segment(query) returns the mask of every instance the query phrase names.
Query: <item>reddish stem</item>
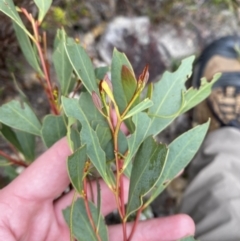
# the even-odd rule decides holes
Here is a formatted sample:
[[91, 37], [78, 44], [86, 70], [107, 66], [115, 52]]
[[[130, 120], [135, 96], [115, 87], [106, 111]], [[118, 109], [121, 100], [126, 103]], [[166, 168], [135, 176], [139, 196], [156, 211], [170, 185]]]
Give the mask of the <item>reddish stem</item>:
[[21, 160], [18, 160], [13, 158], [7, 154], [0, 150], [0, 156], [4, 157], [5, 158], [13, 164], [20, 166], [22, 166], [26, 168], [27, 166], [28, 168], [28, 164]]
[[87, 179], [85, 176], [84, 181], [84, 193], [83, 197], [86, 209], [87, 214], [92, 227], [96, 235], [98, 241], [101, 241], [101, 237], [100, 237], [97, 229], [93, 220], [91, 212], [89, 205], [88, 199], [87, 186]]
[[135, 221], [134, 222], [131, 232], [127, 240], [127, 241], [131, 241], [132, 238], [136, 230], [137, 225], [139, 220], [140, 215], [142, 211], [142, 207], [138, 210]]
[[58, 115], [59, 113], [59, 112], [56, 107], [54, 103], [54, 99], [53, 92], [51, 84], [50, 77], [46, 61], [44, 57], [43, 52], [41, 46], [39, 42], [38, 21], [36, 23], [32, 17], [32, 23], [35, 39], [36, 37], [36, 42], [35, 42], [38, 52], [45, 78], [47, 83], [49, 95], [49, 102], [52, 110], [54, 114]]
[[[124, 193], [124, 182], [123, 175], [120, 171], [120, 195], [121, 211], [123, 219], [122, 225], [124, 240], [127, 240], [126, 226], [125, 217], [125, 210]], [[119, 165], [121, 171], [123, 165], [122, 160], [119, 160]]]
[[[47, 60], [44, 58], [43, 51], [40, 44], [39, 37], [39, 33], [38, 29], [39, 25], [38, 21], [35, 21], [31, 14], [28, 13], [26, 9], [22, 8], [21, 9], [23, 13], [31, 23], [32, 25], [33, 30], [34, 34], [34, 39], [32, 39], [35, 44], [37, 48], [40, 60], [44, 74], [44, 78], [45, 78], [47, 83], [48, 89], [46, 92], [51, 109], [55, 115], [59, 115], [59, 111], [54, 102], [54, 98], [51, 84], [50, 77]], [[46, 48], [46, 46], [43, 47]], [[45, 43], [46, 45], [46, 42]]]

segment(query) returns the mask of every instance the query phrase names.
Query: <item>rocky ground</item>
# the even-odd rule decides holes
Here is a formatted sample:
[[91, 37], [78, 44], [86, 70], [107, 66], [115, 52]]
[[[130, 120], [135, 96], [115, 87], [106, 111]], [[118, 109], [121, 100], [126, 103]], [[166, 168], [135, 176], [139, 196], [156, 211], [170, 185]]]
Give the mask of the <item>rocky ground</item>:
[[[141, 0], [85, 0], [55, 0], [47, 18], [43, 25], [49, 36], [49, 53], [51, 53], [52, 40], [57, 27], [64, 26], [69, 35], [80, 38], [96, 66], [110, 64], [112, 51], [114, 47], [126, 53], [138, 75], [147, 63], [150, 67], [150, 81], [157, 81], [166, 69], [174, 70], [182, 58], [193, 54], [198, 55], [207, 44], [221, 36], [238, 34], [239, 28], [239, 0], [231, 1], [217, 0], [213, 1], [203, 0], [151, 0], [147, 1]], [[10, 21], [0, 13], [0, 100], [1, 104], [13, 98], [18, 98], [17, 89], [12, 80], [13, 78], [10, 72], [14, 72], [15, 77], [19, 81], [19, 85], [25, 92], [40, 118], [50, 111], [45, 96], [31, 69], [23, 60], [12, 30]], [[154, 214], [158, 216], [173, 213], [183, 190], [188, 182], [186, 178], [177, 178], [168, 189], [153, 205]], [[191, 112], [175, 120], [175, 122], [158, 138], [167, 143], [191, 127]], [[32, 1], [16, 0], [17, 5], [26, 7], [36, 14], [36, 9]], [[5, 143], [0, 139], [0, 149], [7, 149]]]

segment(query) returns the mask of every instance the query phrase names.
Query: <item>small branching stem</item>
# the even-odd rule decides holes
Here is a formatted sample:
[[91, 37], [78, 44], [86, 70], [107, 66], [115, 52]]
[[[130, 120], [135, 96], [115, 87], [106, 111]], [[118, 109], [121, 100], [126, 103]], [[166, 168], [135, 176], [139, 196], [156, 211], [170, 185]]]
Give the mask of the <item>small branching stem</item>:
[[73, 233], [73, 220], [72, 216], [73, 218], [74, 204], [77, 196], [77, 192], [75, 190], [73, 197], [71, 206], [70, 215], [70, 241], [75, 241], [75, 239]]
[[94, 222], [91, 212], [89, 205], [88, 197], [87, 186], [87, 179], [85, 176], [84, 181], [84, 192], [83, 197], [84, 201], [87, 214], [92, 227], [96, 235], [98, 241], [102, 241], [97, 229], [97, 228]]
[[28, 167], [28, 164], [25, 162], [21, 160], [15, 159], [10, 156], [4, 152], [0, 150], [0, 156], [1, 156], [7, 159], [10, 163], [20, 166], [25, 167], [25, 168]]
[[122, 224], [124, 241], [127, 241], [126, 225], [125, 216], [125, 212], [124, 193], [124, 186], [123, 179], [122, 168], [123, 164], [121, 159], [119, 158], [118, 143], [118, 135], [122, 121], [118, 119], [114, 132], [113, 138], [114, 140], [114, 149], [116, 164], [116, 173], [117, 171], [116, 178], [116, 191], [115, 195], [119, 212], [120, 216], [122, 220]]
[[48, 66], [46, 59], [44, 57], [43, 51], [40, 44], [39, 37], [38, 26], [38, 22], [35, 22], [33, 18], [32, 19], [32, 25], [34, 33], [34, 35], [36, 39], [35, 45], [36, 45], [41, 63], [44, 74], [44, 76], [46, 80], [48, 88], [49, 96], [49, 102], [52, 110], [54, 114], [58, 115], [59, 113], [58, 109], [57, 109], [55, 104], [54, 103], [54, 99], [52, 87], [49, 73]]
[[137, 98], [139, 97], [140, 93], [137, 89], [136, 91], [132, 98], [123, 112], [121, 116], [122, 121], [123, 120], [125, 116], [131, 107], [134, 103]]
[[[21, 9], [22, 13], [26, 16], [27, 19], [31, 22], [33, 30], [34, 36], [35, 37], [31, 38], [36, 46], [40, 60], [42, 67], [42, 68], [47, 85], [47, 90], [46, 92], [51, 109], [54, 114], [57, 115], [59, 114], [59, 111], [54, 102], [54, 99], [52, 87], [50, 78], [49, 69], [48, 63], [44, 55], [46, 51], [46, 40], [44, 40], [44, 52], [40, 44], [39, 35], [38, 27], [39, 29], [39, 22], [34, 19], [31, 14], [28, 13], [26, 9], [22, 8]], [[45, 38], [44, 36], [43, 39]]]
[[127, 241], [131, 241], [132, 238], [136, 230], [137, 224], [138, 224], [140, 215], [142, 211], [142, 206], [137, 212], [136, 218], [133, 225], [131, 232], [127, 240]]

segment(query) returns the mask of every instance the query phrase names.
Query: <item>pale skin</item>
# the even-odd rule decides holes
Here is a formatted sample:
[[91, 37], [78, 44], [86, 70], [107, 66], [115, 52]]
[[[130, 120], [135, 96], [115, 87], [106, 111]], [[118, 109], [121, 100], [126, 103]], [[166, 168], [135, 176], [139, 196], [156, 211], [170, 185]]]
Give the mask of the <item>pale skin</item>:
[[[62, 214], [62, 210], [71, 204], [73, 193], [72, 191], [64, 196], [56, 200], [56, 199], [66, 188], [69, 184], [69, 180], [66, 167], [66, 159], [71, 153], [65, 138], [63, 138], [41, 156], [17, 178], [9, 185], [0, 191], [0, 240], [13, 241], [70, 241], [70, 236], [69, 231]], [[194, 234], [195, 228], [194, 224], [191, 218], [184, 214], [180, 214], [169, 217], [154, 219], [148, 221], [140, 222], [138, 225], [132, 241], [168, 241], [177, 240], [183, 237]], [[104, 216], [116, 208], [114, 197], [107, 187], [101, 182], [102, 202], [102, 212]], [[108, 228], [110, 241], [121, 241], [122, 229], [120, 225], [115, 225]], [[130, 231], [132, 224], [127, 225], [127, 230]], [[126, 179], [126, 195], [127, 197], [127, 190], [128, 182]]]

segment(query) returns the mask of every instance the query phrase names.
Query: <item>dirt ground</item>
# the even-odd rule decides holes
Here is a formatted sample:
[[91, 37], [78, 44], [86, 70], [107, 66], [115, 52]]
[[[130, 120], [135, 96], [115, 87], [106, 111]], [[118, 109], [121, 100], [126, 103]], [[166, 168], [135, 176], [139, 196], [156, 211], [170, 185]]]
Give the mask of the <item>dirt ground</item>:
[[[238, 34], [239, 28], [239, 2], [219, 0], [212, 1], [204, 0], [151, 0], [147, 1], [141, 0], [85, 0], [55, 0], [43, 26], [48, 36], [49, 54], [51, 54], [54, 36], [57, 28], [63, 26], [69, 35], [80, 38], [96, 66], [108, 64], [111, 58], [112, 48], [116, 47], [126, 53], [138, 75], [145, 64], [150, 64], [151, 81], [157, 81], [166, 69], [175, 69], [181, 59], [192, 54], [198, 55], [205, 46], [212, 41], [222, 36]], [[19, 98], [19, 94], [13, 80], [12, 72], [18, 82], [18, 86], [22, 88], [40, 119], [50, 111], [43, 91], [35, 76], [33, 71], [24, 60], [15, 38], [9, 19], [0, 13], [0, 105], [10, 100]], [[179, 177], [153, 205], [154, 215], [159, 216], [174, 213], [177, 203], [187, 183], [187, 179]], [[191, 112], [179, 118], [158, 138], [162, 141], [168, 143], [177, 136], [191, 127]], [[25, 7], [36, 16], [36, 8], [32, 1], [18, 0], [14, 1], [18, 6]], [[0, 149], [9, 151], [8, 145], [0, 138]], [[2, 178], [0, 186], [4, 186], [7, 180]], [[52, 72], [52, 79], [56, 78]], [[39, 147], [39, 153], [43, 150]]]

